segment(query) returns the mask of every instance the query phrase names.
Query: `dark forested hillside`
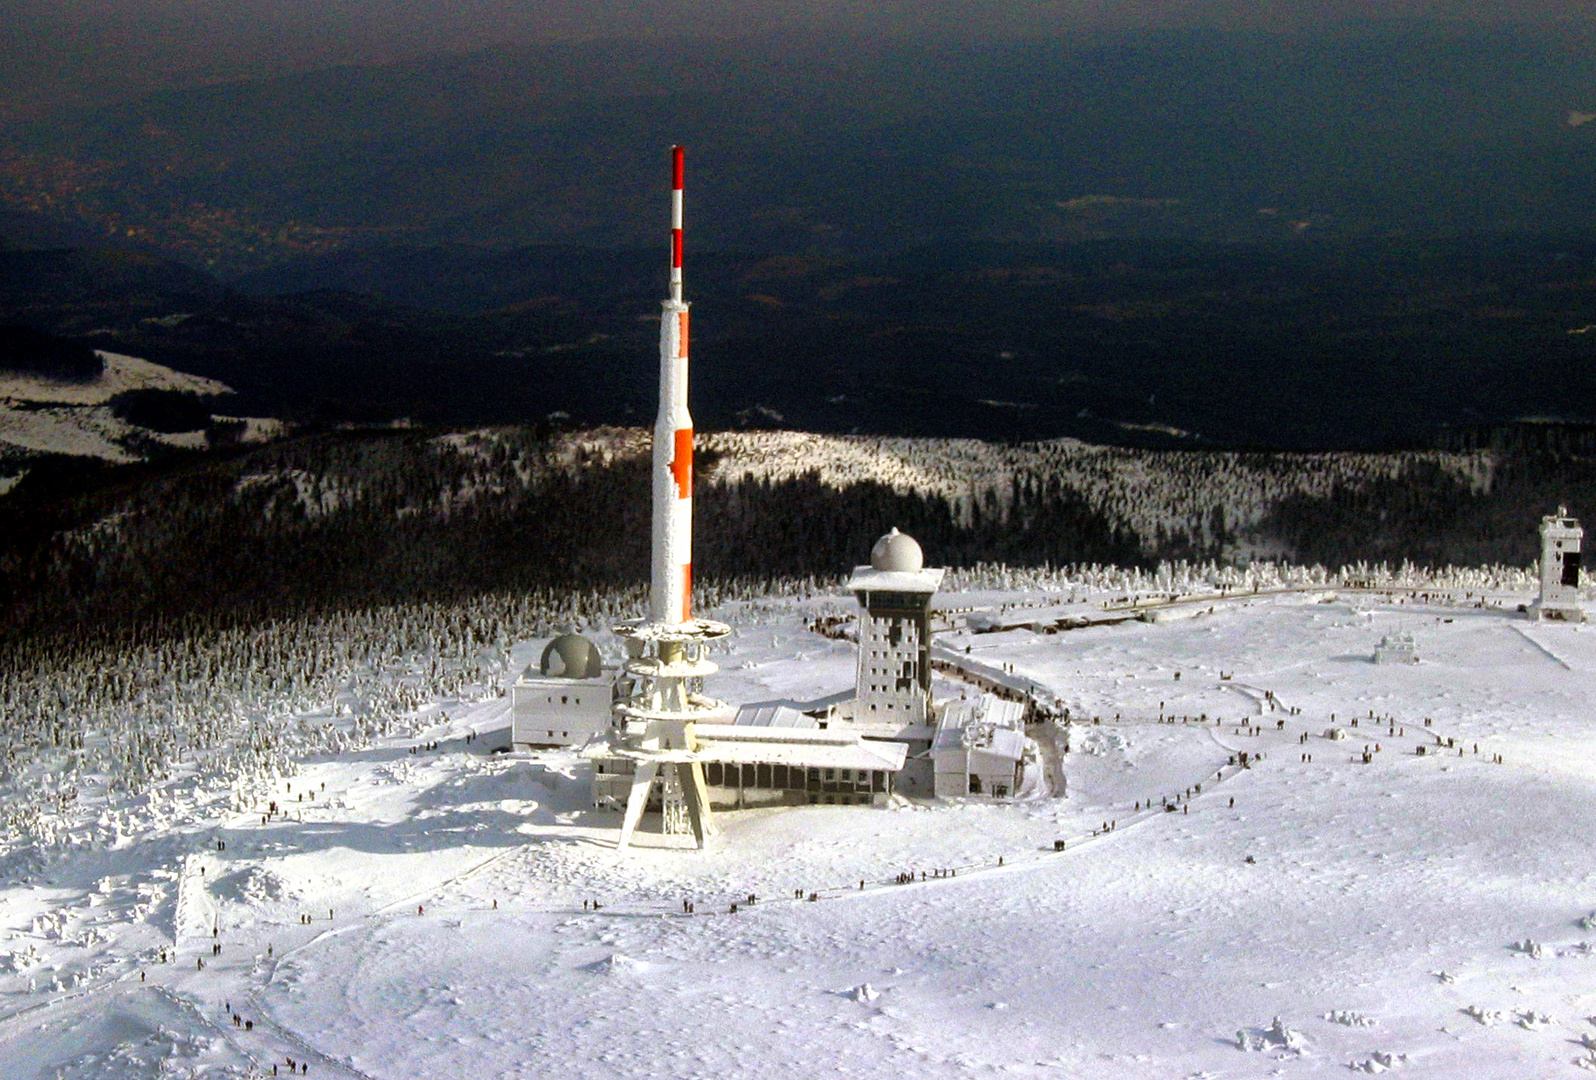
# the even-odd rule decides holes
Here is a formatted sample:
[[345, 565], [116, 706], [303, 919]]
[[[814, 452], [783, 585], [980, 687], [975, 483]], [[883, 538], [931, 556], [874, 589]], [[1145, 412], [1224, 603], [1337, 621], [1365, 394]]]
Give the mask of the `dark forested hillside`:
[[[553, 444], [530, 433], [511, 433], [487, 459], [459, 452], [418, 432], [336, 433], [223, 459], [127, 470], [124, 481], [51, 503], [43, 490], [23, 488], [0, 504], [0, 528], [8, 539], [0, 564], [5, 630], [14, 633], [205, 612], [234, 612], [246, 619], [307, 606], [333, 607], [555, 586], [575, 589], [640, 581], [647, 575], [649, 536], [647, 459], [555, 461]], [[1136, 544], [1116, 534], [1077, 495], [1058, 493], [1027, 508], [1031, 523], [1014, 530], [996, 516], [961, 525], [945, 500], [899, 493], [875, 483], [838, 490], [806, 477], [771, 483], [705, 484], [697, 501], [696, 567], [703, 580], [839, 574], [867, 555], [871, 541], [889, 522], [914, 533], [942, 560], [960, 563], [1005, 558], [1020, 562], [1133, 561]]]
[[94, 350], [81, 342], [68, 340], [26, 326], [0, 325], [0, 372], [8, 371], [44, 376], [48, 378], [67, 381], [81, 381], [95, 378], [104, 369], [104, 362]]
[[[579, 589], [639, 583], [647, 576], [649, 523], [646, 437], [517, 429], [450, 434], [403, 430], [331, 432], [283, 443], [87, 473], [40, 468], [0, 502], [0, 629], [6, 636], [91, 632], [193, 613], [249, 621], [277, 612], [476, 595], [490, 590]], [[1252, 455], [1205, 466], [1203, 456], [1120, 450], [1088, 460], [1118, 478], [1112, 489], [1082, 482], [1082, 471], [1013, 470], [955, 500], [933, 487], [823, 477], [818, 469], [785, 475], [738, 474], [713, 448], [700, 456], [695, 563], [703, 582], [845, 574], [889, 526], [913, 533], [936, 564], [1147, 564], [1165, 558], [1227, 558], [1259, 548], [1334, 567], [1361, 559], [1471, 564], [1532, 561], [1537, 517], [1564, 502], [1577, 513], [1596, 506], [1596, 463], [1580, 458], [1508, 453], [1489, 460], [1488, 485], [1422, 457], [1388, 467], [1368, 456], [1326, 488], [1326, 456]], [[1234, 480], [1237, 468], [1269, 477], [1274, 492], [1261, 504]], [[1199, 508], [1195, 528], [1177, 511], [1172, 500]], [[750, 435], [736, 454], [759, 456], [760, 436]], [[944, 444], [926, 440], [916, 451], [930, 461]]]

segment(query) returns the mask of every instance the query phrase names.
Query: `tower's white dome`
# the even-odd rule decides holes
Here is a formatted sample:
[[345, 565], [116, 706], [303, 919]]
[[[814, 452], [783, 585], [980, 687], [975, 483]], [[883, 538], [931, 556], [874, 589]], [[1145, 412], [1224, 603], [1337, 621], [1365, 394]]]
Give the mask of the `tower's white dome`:
[[874, 570], [883, 571], [916, 573], [921, 571], [924, 565], [923, 554], [919, 544], [911, 537], [900, 532], [894, 526], [889, 533], [881, 537], [872, 548], [870, 559], [871, 566]]

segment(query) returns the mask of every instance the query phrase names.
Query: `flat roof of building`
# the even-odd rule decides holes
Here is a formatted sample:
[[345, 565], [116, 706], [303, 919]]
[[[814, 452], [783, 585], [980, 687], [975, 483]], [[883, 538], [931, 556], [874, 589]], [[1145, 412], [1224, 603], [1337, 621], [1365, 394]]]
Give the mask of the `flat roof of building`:
[[1017, 760], [1023, 755], [1025, 740], [1023, 724], [1024, 704], [999, 698], [991, 694], [983, 694], [977, 698], [956, 700], [947, 703], [937, 729], [932, 750], [977, 750], [991, 755]]
[[903, 767], [907, 754], [907, 746], [901, 743], [865, 740], [854, 734], [813, 729], [755, 728], [726, 725], [696, 725], [695, 732], [700, 744], [699, 753], [702, 760], [733, 764], [781, 764], [789, 766], [897, 771]]
[[914, 572], [877, 570], [868, 565], [855, 567], [846, 587], [851, 591], [926, 593], [934, 593], [939, 589], [946, 570], [942, 568], [925, 569]]
[[738, 709], [734, 722], [735, 726], [752, 727], [804, 728], [815, 729], [819, 727], [819, 721], [787, 703], [768, 702], [745, 704]]

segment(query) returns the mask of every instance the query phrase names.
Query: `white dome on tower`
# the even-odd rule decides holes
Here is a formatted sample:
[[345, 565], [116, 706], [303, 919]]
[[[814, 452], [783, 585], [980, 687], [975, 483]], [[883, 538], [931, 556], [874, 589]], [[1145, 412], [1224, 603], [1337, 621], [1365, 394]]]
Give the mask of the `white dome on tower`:
[[923, 569], [924, 563], [923, 554], [919, 544], [911, 537], [894, 527], [877, 541], [871, 550], [870, 563], [872, 569], [879, 571], [917, 573]]

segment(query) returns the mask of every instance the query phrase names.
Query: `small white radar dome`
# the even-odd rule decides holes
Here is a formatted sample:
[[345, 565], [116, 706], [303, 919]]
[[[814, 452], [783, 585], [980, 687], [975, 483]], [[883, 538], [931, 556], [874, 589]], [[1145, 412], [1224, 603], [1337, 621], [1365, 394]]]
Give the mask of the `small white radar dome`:
[[879, 571], [919, 573], [924, 567], [923, 554], [919, 544], [911, 537], [900, 532], [894, 527], [890, 532], [880, 538], [872, 548], [870, 562], [872, 569]]
[[590, 679], [602, 676], [602, 656], [587, 638], [570, 632], [556, 638], [544, 650], [540, 663], [541, 675], [548, 677], [560, 677], [578, 679]]

